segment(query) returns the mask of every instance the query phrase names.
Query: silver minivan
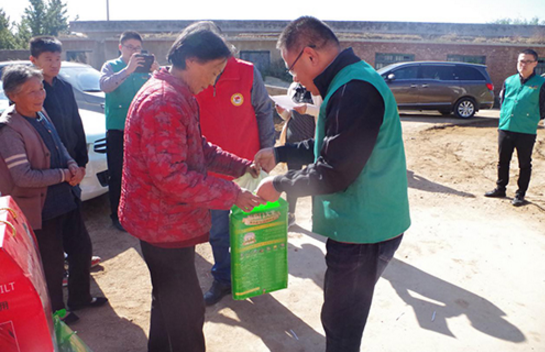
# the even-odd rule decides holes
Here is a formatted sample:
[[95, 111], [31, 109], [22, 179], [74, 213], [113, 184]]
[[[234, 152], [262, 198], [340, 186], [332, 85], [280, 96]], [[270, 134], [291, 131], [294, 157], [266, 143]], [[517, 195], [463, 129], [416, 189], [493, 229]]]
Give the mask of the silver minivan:
[[451, 62], [423, 61], [421, 62], [406, 62], [393, 64], [379, 69], [378, 73], [383, 77], [394, 95], [400, 110], [436, 110], [446, 116], [452, 113], [461, 118], [471, 118], [479, 109], [491, 109], [494, 104], [494, 88], [485, 65]]

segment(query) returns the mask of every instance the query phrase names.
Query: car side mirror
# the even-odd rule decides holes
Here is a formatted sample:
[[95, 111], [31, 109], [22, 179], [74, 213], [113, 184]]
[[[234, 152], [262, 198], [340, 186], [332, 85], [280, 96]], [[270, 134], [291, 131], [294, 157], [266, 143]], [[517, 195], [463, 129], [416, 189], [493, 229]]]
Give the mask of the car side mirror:
[[390, 81], [391, 81], [395, 80], [395, 74], [391, 73], [387, 76], [387, 80]]

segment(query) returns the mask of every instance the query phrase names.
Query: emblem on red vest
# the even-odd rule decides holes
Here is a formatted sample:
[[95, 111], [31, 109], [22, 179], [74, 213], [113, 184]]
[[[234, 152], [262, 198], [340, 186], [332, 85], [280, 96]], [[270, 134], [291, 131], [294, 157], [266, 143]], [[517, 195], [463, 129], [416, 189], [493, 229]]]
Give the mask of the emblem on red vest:
[[244, 101], [244, 98], [242, 94], [240, 93], [236, 93], [232, 95], [231, 99], [231, 103], [235, 106], [237, 106], [237, 107], [242, 105]]

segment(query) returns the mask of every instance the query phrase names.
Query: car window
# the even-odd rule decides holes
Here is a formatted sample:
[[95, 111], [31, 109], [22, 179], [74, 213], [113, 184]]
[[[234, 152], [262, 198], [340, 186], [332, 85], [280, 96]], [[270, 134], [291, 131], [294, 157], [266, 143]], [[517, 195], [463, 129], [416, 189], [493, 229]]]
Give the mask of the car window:
[[2, 83], [2, 81], [0, 81], [0, 113], [1, 113], [6, 109], [10, 106], [9, 99], [8, 99], [3, 90]]
[[60, 72], [60, 76], [67, 81], [74, 87], [79, 90], [87, 92], [100, 92], [100, 84], [99, 86], [100, 73], [95, 69], [91, 67], [62, 67]]
[[452, 69], [455, 67], [447, 66], [432, 65], [430, 66], [421, 66], [421, 78], [425, 79], [440, 80], [454, 80], [455, 78], [454, 70]]
[[463, 80], [477, 80], [481, 81], [485, 80], [483, 74], [473, 67], [461, 66], [456, 66], [455, 71], [456, 79]]
[[393, 71], [392, 72], [395, 76], [396, 81], [397, 80], [410, 79], [415, 79], [417, 78], [418, 66], [412, 66], [408, 67], [404, 67]]

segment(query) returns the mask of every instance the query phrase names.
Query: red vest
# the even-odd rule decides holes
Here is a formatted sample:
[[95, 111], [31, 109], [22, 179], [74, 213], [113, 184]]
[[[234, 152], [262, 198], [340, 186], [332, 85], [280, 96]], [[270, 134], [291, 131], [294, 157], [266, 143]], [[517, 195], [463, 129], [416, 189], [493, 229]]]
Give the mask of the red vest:
[[[251, 94], [254, 70], [253, 64], [232, 57], [228, 62], [216, 85], [207, 88], [196, 96], [199, 106], [201, 131], [208, 141], [237, 156], [252, 160], [260, 148], [259, 134], [255, 111], [251, 103]], [[229, 179], [233, 178], [227, 176], [214, 174], [214, 176]]]

